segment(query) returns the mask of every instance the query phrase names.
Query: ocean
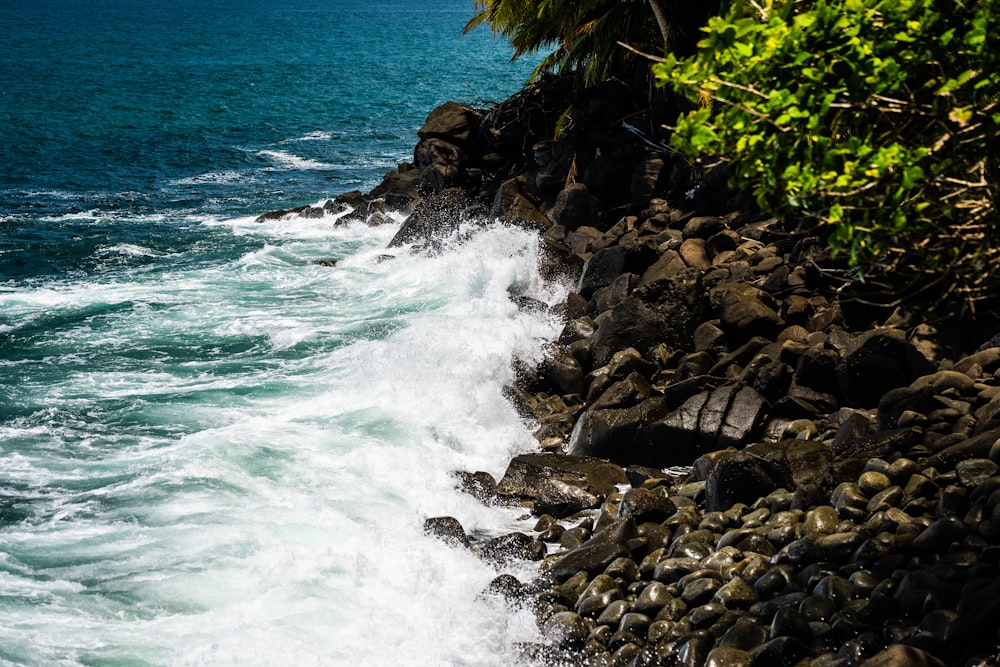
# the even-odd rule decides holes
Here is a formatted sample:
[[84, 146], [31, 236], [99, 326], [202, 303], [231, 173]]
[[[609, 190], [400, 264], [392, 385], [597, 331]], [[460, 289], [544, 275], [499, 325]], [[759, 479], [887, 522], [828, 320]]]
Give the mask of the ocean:
[[519, 665], [518, 643], [539, 639], [531, 614], [478, 595], [499, 572], [474, 556], [423, 534], [426, 517], [455, 515], [468, 530], [494, 534], [531, 527], [518, 509], [488, 508], [455, 489], [454, 470], [486, 470], [499, 478], [511, 454], [532, 449], [531, 431], [502, 396], [514, 358], [534, 359], [560, 325], [545, 314], [519, 311], [511, 294], [557, 303], [566, 289], [543, 281], [536, 270], [537, 237], [525, 231], [489, 226], [433, 255], [386, 247], [397, 227], [342, 224], [334, 217], [253, 222], [261, 212], [320, 202], [347, 190], [372, 188], [398, 162], [411, 160], [417, 131], [432, 108], [449, 99], [485, 106], [518, 90], [533, 62], [510, 63], [507, 43], [485, 31], [459, 34], [474, 9], [471, 0], [220, 0], [0, 0], [0, 315], [0, 665]]

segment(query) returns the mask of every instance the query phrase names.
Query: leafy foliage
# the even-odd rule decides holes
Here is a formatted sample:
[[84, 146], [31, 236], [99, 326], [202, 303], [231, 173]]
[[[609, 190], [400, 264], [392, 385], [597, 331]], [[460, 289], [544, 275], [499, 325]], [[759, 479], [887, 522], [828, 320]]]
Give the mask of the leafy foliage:
[[541, 61], [532, 79], [552, 69], [564, 74], [580, 67], [588, 84], [621, 74], [637, 64], [647, 65], [645, 60], [621, 46], [620, 41], [647, 52], [660, 53], [666, 49], [686, 53], [694, 43], [698, 29], [711, 14], [718, 11], [719, 0], [706, 0], [700, 3], [677, 0], [475, 0], [476, 14], [466, 27], [467, 31], [485, 23], [490, 25], [493, 31], [506, 36], [514, 47], [514, 58], [549, 47], [556, 48]]
[[870, 269], [881, 267], [909, 273], [929, 284], [932, 277], [972, 299], [983, 295], [998, 270], [996, 247], [1000, 107], [1000, 0], [775, 0], [761, 4], [752, 0], [736, 0], [726, 17], [710, 18], [697, 53], [686, 59], [670, 56], [654, 70], [661, 85], [670, 85], [701, 106], [679, 119], [672, 141], [682, 151], [729, 162], [738, 185], [750, 188], [762, 206], [777, 214], [826, 231], [833, 247], [845, 250], [853, 264]]

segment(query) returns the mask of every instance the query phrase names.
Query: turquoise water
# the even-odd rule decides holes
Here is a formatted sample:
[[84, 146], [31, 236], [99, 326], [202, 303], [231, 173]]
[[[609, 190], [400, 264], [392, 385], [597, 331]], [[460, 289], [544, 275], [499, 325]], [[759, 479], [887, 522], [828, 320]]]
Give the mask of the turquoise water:
[[484, 508], [455, 490], [451, 469], [485, 469], [499, 476], [511, 453], [531, 447], [531, 437], [501, 395], [513, 355], [531, 358], [558, 327], [551, 319], [517, 311], [509, 295], [525, 294], [554, 303], [563, 293], [540, 279], [534, 267], [537, 239], [529, 233], [496, 228], [432, 258], [399, 248], [390, 262], [381, 257], [396, 228], [338, 224], [334, 217], [254, 223], [257, 214], [373, 186], [387, 169], [410, 156], [416, 132], [430, 109], [444, 100], [495, 101], [517, 89], [532, 65], [507, 63], [508, 48], [487, 33], [457, 34], [472, 10], [465, 0], [366, 3], [343, 0], [125, 2], [121, 0], [0, 0], [5, 47], [0, 54], [0, 587], [0, 665], [491, 665], [517, 662], [513, 644], [536, 636], [531, 616], [476, 597], [497, 571], [421, 534], [424, 517], [453, 514], [470, 530], [524, 529], [516, 513]]

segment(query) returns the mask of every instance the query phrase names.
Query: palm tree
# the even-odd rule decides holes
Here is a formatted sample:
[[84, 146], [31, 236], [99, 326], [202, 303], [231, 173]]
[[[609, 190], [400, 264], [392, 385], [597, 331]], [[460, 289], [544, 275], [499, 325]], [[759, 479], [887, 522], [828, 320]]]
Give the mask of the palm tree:
[[555, 44], [555, 50], [543, 58], [533, 75], [533, 80], [545, 71], [555, 70], [563, 73], [581, 68], [586, 83], [593, 83], [628, 71], [640, 57], [619, 44], [626, 43], [641, 51], [656, 53], [670, 51], [682, 55], [693, 50], [698, 28], [713, 14], [719, 11], [719, 0], [546, 0], [474, 0], [476, 13], [465, 28], [466, 32], [487, 22], [494, 32], [506, 36], [514, 48], [513, 59]]

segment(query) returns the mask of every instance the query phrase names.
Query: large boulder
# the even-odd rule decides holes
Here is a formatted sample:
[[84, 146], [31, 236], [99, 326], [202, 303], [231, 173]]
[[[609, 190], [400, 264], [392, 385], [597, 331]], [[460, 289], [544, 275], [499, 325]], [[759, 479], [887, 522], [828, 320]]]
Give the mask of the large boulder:
[[614, 491], [616, 485], [627, 483], [627, 478], [623, 469], [604, 460], [589, 457], [544, 453], [531, 453], [520, 455], [512, 459], [503, 477], [498, 485], [498, 494], [529, 499], [538, 499], [547, 481], [556, 480], [581, 488], [594, 495], [605, 496]]
[[653, 466], [662, 465], [660, 455], [651, 445], [649, 425], [664, 416], [668, 408], [662, 398], [651, 398], [637, 405], [619, 409], [593, 409], [583, 413], [578, 420], [570, 438], [569, 451], [573, 455], [599, 457], [626, 464], [649, 465]]
[[637, 289], [634, 294], [621, 301], [601, 323], [592, 340], [594, 366], [598, 367], [607, 363], [615, 352], [630, 347], [637, 349], [641, 354], [645, 354], [655, 345], [662, 344], [675, 349], [690, 345], [693, 329], [704, 320], [704, 305], [702, 297], [700, 274], [694, 271], [688, 271]]
[[687, 465], [701, 453], [745, 445], [759, 433], [766, 415], [767, 402], [761, 394], [750, 386], [731, 384], [690, 396], [681, 406], [650, 426], [652, 446], [660, 460], [666, 465]]
[[427, 140], [433, 138], [441, 139], [460, 146], [468, 145], [477, 135], [479, 131], [481, 116], [480, 112], [467, 105], [451, 102], [447, 102], [432, 111], [428, 116], [422, 128], [417, 132], [421, 140]]
[[856, 407], [876, 407], [885, 393], [893, 389], [908, 386], [921, 376], [931, 374], [936, 370], [932, 363], [908, 340], [903, 332], [893, 329], [875, 329], [861, 334], [847, 350], [842, 362], [838, 368], [838, 374], [842, 394], [849, 404]]
[[388, 247], [397, 247], [409, 244], [419, 244], [433, 247], [442, 239], [457, 232], [463, 219], [463, 213], [468, 203], [463, 191], [456, 189], [450, 189], [438, 192], [421, 200], [390, 242]]

